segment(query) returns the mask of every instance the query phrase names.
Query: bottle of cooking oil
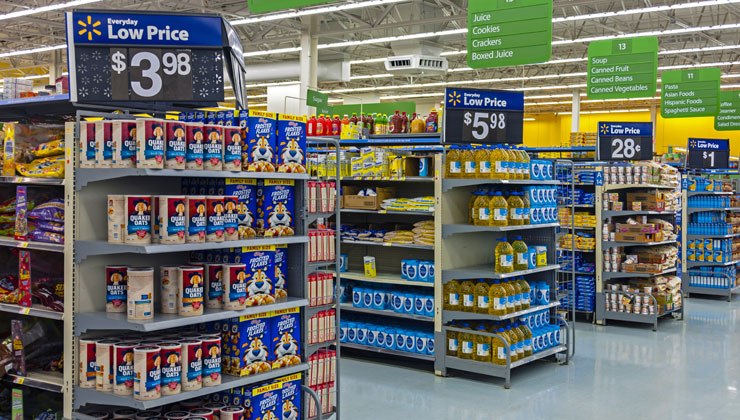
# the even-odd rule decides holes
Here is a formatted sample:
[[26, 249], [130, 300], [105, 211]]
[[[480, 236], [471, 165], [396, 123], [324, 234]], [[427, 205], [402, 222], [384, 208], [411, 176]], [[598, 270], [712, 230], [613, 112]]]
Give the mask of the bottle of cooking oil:
[[508, 324], [507, 326], [503, 327], [503, 335], [509, 345], [507, 351], [510, 355], [510, 360], [512, 363], [519, 359], [516, 350], [516, 341], [517, 339], [516, 335], [512, 334], [511, 328]]
[[[491, 350], [492, 352], [492, 363], [498, 365], [506, 365], [506, 347], [503, 341], [499, 338], [494, 337], [492, 340]], [[500, 327], [494, 330], [499, 336], [504, 336], [504, 329]]]
[[490, 306], [490, 299], [489, 295], [490, 289], [490, 285], [482, 278], [476, 285], [474, 290], [475, 300], [475, 312], [482, 314], [488, 314]]
[[506, 291], [507, 299], [506, 313], [509, 314], [515, 312], [515, 304], [516, 292], [514, 288], [508, 280], [503, 280], [502, 285]]
[[[457, 357], [463, 359], [473, 359], [474, 339], [474, 335], [470, 332], [463, 333], [458, 333], [458, 344], [459, 344]], [[470, 330], [470, 324], [464, 322], [460, 328]]]
[[520, 196], [522, 200], [523, 204], [522, 213], [521, 211], [522, 217], [522, 225], [528, 225], [531, 223], [530, 214], [531, 203], [528, 196], [527, 192], [522, 192]]
[[513, 249], [511, 245], [507, 242], [506, 238], [499, 238], [498, 243], [495, 249], [495, 273], [511, 273], [513, 270]]
[[508, 160], [509, 164], [508, 166], [509, 170], [509, 179], [516, 180], [521, 179], [521, 175], [519, 171], [519, 158], [516, 152], [509, 146], [505, 144], [505, 150], [508, 154], [509, 158]]
[[525, 150], [519, 149], [519, 151], [522, 157], [521, 162], [522, 160], [523, 166], [523, 179], [528, 180], [530, 179], [531, 164], [529, 155]]
[[475, 150], [474, 155], [477, 172], [476, 173], [476, 178], [481, 179], [488, 179], [491, 177], [491, 173], [490, 150], [485, 146], [481, 146]]
[[480, 193], [480, 189], [473, 192], [469, 200], [468, 223], [468, 224], [473, 225], [474, 223], [475, 216], [474, 215], [475, 210], [474, 209], [474, 203]]
[[490, 226], [491, 222], [491, 214], [490, 203], [492, 196], [488, 193], [482, 192], [476, 199], [473, 205], [474, 212], [473, 217], [473, 224], [477, 226]]
[[523, 241], [521, 236], [517, 236], [513, 237], [514, 241], [511, 243], [514, 253], [514, 261], [513, 263], [514, 271], [520, 271], [528, 269], [529, 261], [529, 256], [527, 244]]
[[456, 280], [452, 280], [444, 285], [443, 290], [443, 307], [445, 310], [456, 311], [461, 311], [460, 294], [460, 283]]
[[506, 302], [507, 300], [506, 291], [501, 284], [501, 280], [495, 279], [489, 289], [489, 309], [488, 311], [489, 315], [501, 316], [506, 314]]
[[496, 226], [501, 227], [508, 226], [509, 222], [508, 220], [509, 206], [501, 191], [497, 191], [490, 197], [489, 208], [491, 217], [489, 221], [489, 226]]
[[451, 146], [446, 155], [446, 165], [445, 176], [448, 178], [462, 178], [462, 169], [461, 156], [460, 151], [458, 146]]
[[460, 288], [460, 294], [462, 299], [461, 306], [460, 310], [464, 312], [474, 312], [475, 300], [475, 284], [470, 280], [466, 280], [461, 283]]
[[[476, 350], [474, 356], [474, 360], [484, 362], [491, 362], [491, 338], [487, 336], [476, 334], [475, 339]], [[485, 333], [487, 332], [486, 328], [482, 324], [474, 330]]]
[[466, 178], [473, 179], [477, 177], [476, 162], [473, 151], [472, 147], [468, 146], [463, 148], [461, 155], [461, 160], [463, 167], [463, 174], [462, 178]]
[[522, 293], [522, 297], [521, 301], [522, 305], [522, 310], [530, 309], [531, 305], [531, 297], [530, 295], [531, 289], [529, 285], [522, 276], [521, 276], [516, 279], [517, 284], [521, 287]]
[[532, 337], [532, 333], [528, 326], [524, 324], [525, 323], [521, 322], [517, 322], [517, 327], [522, 333], [524, 337], [524, 357], [532, 356], [533, 354]]
[[[446, 353], [449, 356], [453, 356], [458, 357], [459, 343], [458, 337], [460, 333], [453, 331], [447, 330], [446, 333], [447, 344]], [[450, 326], [459, 328], [460, 326], [455, 322], [451, 322]]]
[[514, 312], [518, 312], [522, 310], [521, 301], [522, 296], [522, 292], [520, 287], [516, 282], [514, 279], [507, 279], [508, 283], [511, 285], [514, 290]]
[[517, 192], [512, 192], [507, 200], [508, 212], [508, 225], [510, 226], [523, 225], [522, 214], [522, 210], [524, 206], [523, 202], [519, 196]]
[[491, 171], [490, 178], [495, 179], [506, 179], [508, 178], [505, 164], [507, 156], [501, 147], [497, 145], [491, 151], [490, 155], [491, 167]]
[[524, 343], [525, 337], [522, 331], [518, 327], [517, 322], [512, 322], [511, 326], [512, 330], [510, 331], [515, 335], [517, 339], [516, 350], [518, 359], [522, 359], [525, 357], [524, 348]]

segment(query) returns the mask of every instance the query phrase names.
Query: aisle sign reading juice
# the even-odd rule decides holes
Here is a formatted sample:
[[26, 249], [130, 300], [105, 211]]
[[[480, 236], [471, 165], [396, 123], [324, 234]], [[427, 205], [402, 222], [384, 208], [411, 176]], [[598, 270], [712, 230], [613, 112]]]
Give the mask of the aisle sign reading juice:
[[658, 40], [656, 36], [649, 37], [627, 38], [590, 42], [588, 49], [588, 60], [587, 95], [589, 99], [609, 99], [651, 97], [656, 93]]

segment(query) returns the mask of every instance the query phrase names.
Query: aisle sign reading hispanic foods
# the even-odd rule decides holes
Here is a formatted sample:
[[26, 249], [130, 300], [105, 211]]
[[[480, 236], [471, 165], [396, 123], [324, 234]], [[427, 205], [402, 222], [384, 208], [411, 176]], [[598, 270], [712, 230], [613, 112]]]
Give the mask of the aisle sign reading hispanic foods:
[[588, 48], [588, 66], [587, 95], [589, 99], [613, 99], [651, 97], [655, 95], [657, 82], [658, 40], [656, 36], [646, 37], [616, 39], [591, 42]]
[[717, 68], [697, 68], [682, 70], [671, 70], [663, 72], [661, 76], [661, 117], [668, 118], [715, 116], [719, 113], [719, 100], [721, 71]]
[[331, 2], [333, 0], [258, 0], [248, 0], [248, 8], [251, 13], [261, 13], [282, 10], [314, 5]]
[[720, 106], [718, 115], [715, 118], [714, 126], [716, 131], [721, 131], [740, 130], [740, 91], [720, 91]]
[[71, 101], [89, 102], [134, 101], [176, 101], [215, 102], [224, 100], [224, 54], [222, 32], [222, 18], [215, 15], [182, 15], [79, 11], [66, 13]]
[[524, 93], [520, 92], [493, 90], [471, 89], [447, 88], [445, 93], [444, 124], [444, 142], [448, 143], [479, 144], [494, 144], [498, 143], [521, 144], [523, 140]]
[[472, 68], [488, 68], [536, 63], [548, 61], [551, 55], [553, 0], [468, 0], [468, 65]]

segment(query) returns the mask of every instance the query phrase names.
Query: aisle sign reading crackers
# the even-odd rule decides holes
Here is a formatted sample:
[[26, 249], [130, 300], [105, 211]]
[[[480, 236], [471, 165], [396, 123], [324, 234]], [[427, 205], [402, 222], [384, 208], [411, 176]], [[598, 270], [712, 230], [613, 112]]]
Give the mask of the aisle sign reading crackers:
[[589, 99], [610, 99], [651, 97], [655, 94], [657, 81], [658, 41], [657, 37], [651, 37], [625, 38], [590, 42], [588, 49], [587, 95]]
[[669, 70], [662, 73], [661, 78], [661, 117], [668, 118], [714, 116], [718, 115], [720, 100], [720, 85], [721, 71], [717, 68], [697, 68], [682, 70]]
[[488, 68], [529, 64], [549, 61], [551, 55], [553, 0], [468, 0], [468, 65], [472, 68]]

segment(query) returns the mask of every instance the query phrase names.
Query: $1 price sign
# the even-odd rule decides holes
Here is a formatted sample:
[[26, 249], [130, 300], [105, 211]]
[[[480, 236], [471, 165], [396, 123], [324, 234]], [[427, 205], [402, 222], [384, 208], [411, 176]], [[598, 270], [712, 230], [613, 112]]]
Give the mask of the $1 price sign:
[[168, 100], [181, 98], [193, 90], [192, 59], [191, 51], [187, 49], [154, 49], [112, 48], [110, 53], [112, 100]]
[[653, 152], [652, 123], [624, 123], [600, 122], [598, 136], [598, 160], [611, 161], [651, 160]]
[[725, 139], [710, 139], [688, 138], [688, 145], [687, 168], [693, 168], [716, 169], [724, 169], [729, 168], [729, 140]]

